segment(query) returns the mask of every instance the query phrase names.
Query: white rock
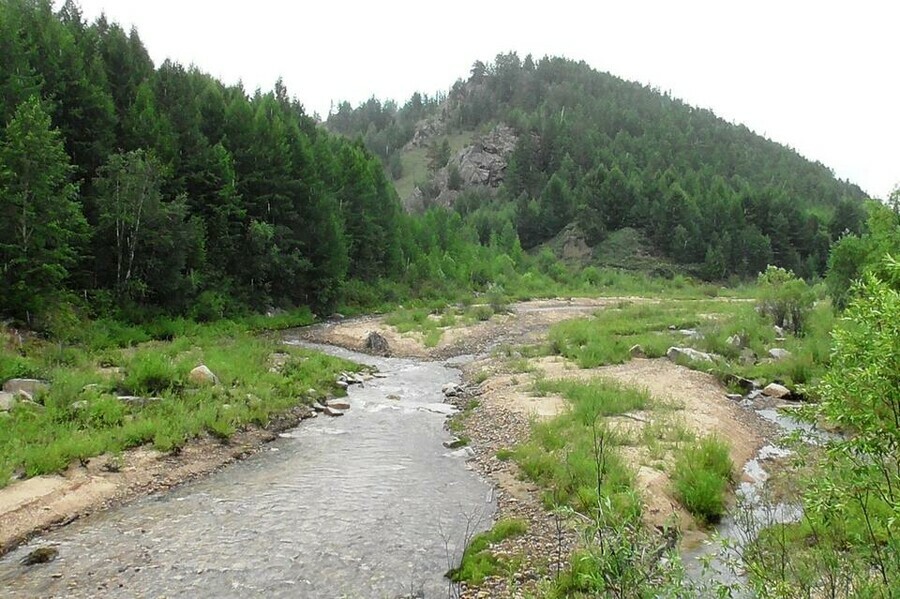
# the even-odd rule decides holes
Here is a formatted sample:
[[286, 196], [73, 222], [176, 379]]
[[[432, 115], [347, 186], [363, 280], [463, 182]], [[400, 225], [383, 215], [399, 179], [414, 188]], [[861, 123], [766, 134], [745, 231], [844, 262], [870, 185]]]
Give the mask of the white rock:
[[9, 380], [4, 383], [2, 390], [8, 393], [16, 394], [23, 391], [30, 397], [39, 391], [47, 390], [50, 386], [47, 382], [36, 379], [15, 378]]
[[201, 364], [190, 371], [188, 379], [191, 383], [199, 385], [210, 384], [215, 385], [219, 383], [218, 377], [205, 365]]
[[771, 383], [762, 390], [763, 395], [779, 399], [785, 398], [791, 395], [791, 391], [785, 386], [775, 383]]
[[670, 347], [665, 354], [670, 361], [676, 362], [680, 359], [685, 359], [697, 361], [714, 362], [715, 360], [715, 356], [692, 348], [684, 347]]
[[17, 401], [15, 396], [11, 393], [3, 391], [5, 392], [0, 392], [0, 411], [4, 411], [3, 412], [11, 410], [15, 405]]
[[789, 357], [792, 355], [789, 351], [782, 348], [773, 348], [768, 351], [770, 357], [776, 360], [781, 360]]

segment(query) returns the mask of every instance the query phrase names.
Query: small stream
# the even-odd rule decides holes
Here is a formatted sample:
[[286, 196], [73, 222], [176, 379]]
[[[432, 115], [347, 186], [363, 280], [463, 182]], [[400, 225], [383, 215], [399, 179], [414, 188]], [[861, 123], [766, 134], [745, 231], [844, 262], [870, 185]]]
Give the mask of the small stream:
[[[44, 535], [0, 559], [0, 594], [4, 597], [237, 597], [394, 598], [409, 594], [430, 599], [448, 596], [444, 573], [462, 551], [467, 527], [488, 528], [495, 507], [490, 486], [441, 444], [450, 437], [443, 426], [450, 407], [443, 403], [442, 384], [459, 381], [460, 372], [449, 364], [375, 357], [326, 346], [310, 346], [328, 353], [373, 366], [386, 376], [349, 389], [350, 410], [342, 417], [309, 419], [254, 455], [195, 482], [94, 515]], [[59, 557], [49, 564], [28, 568], [18, 563], [31, 549], [49, 545], [59, 549]]]
[[[740, 482], [735, 493], [739, 503], [734, 510], [742, 513], [729, 512], [716, 527], [714, 536], [702, 544], [683, 552], [682, 557], [689, 579], [702, 585], [714, 582], [732, 585], [738, 589], [746, 588], [746, 579], [739, 568], [739, 551], [754, 539], [765, 527], [799, 521], [804, 514], [800, 505], [780, 503], [771, 504], [764, 495], [765, 484], [769, 477], [764, 465], [766, 461], [789, 456], [792, 451], [772, 443], [768, 443], [761, 447], [756, 456], [744, 465]], [[810, 424], [799, 421], [774, 408], [761, 408], [753, 410], [759, 417], [776, 425], [783, 434], [797, 434], [803, 442], [814, 444], [835, 438], [834, 434], [816, 428]], [[731, 596], [740, 597], [751, 597], [751, 592], [738, 590]], [[704, 560], [709, 560], [708, 570], [703, 567]], [[749, 400], [745, 400], [745, 407], [750, 407]]]

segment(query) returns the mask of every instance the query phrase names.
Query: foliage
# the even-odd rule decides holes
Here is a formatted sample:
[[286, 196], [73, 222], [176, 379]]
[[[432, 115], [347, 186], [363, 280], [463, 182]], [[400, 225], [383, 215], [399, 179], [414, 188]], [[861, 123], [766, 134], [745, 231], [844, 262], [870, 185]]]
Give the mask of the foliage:
[[521, 519], [504, 519], [495, 523], [491, 530], [477, 534], [473, 537], [464, 551], [459, 567], [450, 569], [446, 575], [452, 582], [463, 582], [473, 585], [480, 585], [488, 576], [494, 576], [513, 565], [498, 557], [491, 552], [492, 546], [510, 538], [523, 535], [527, 530], [527, 524]]
[[764, 273], [759, 274], [758, 282], [760, 293], [758, 304], [758, 310], [773, 320], [775, 325], [798, 334], [803, 332], [806, 320], [815, 300], [813, 292], [803, 280], [796, 277], [789, 271], [773, 266], [769, 266]]
[[726, 513], [726, 497], [734, 475], [734, 467], [727, 444], [714, 437], [705, 437], [693, 443], [684, 444], [676, 458], [674, 469], [671, 475], [677, 497], [687, 510], [704, 522], [709, 523], [716, 523]]

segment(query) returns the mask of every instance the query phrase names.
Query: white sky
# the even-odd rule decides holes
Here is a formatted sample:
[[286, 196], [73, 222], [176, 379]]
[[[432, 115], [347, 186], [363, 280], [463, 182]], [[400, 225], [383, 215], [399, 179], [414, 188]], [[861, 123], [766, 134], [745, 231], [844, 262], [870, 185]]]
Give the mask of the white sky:
[[831, 167], [838, 176], [857, 183], [872, 196], [885, 198], [900, 179], [900, 6], [891, 0], [847, 0], [843, 2], [795, 0], [717, 1], [584, 1], [525, 2], [456, 0], [452, 2], [372, 1], [295, 2], [283, 0], [80, 0], [86, 18], [92, 20], [102, 12], [128, 29], [134, 23], [157, 66], [166, 58], [195, 65], [231, 84], [242, 79], [247, 89], [270, 89], [279, 75], [310, 112], [326, 116], [332, 102], [347, 100], [355, 105], [370, 96], [403, 102], [415, 91], [446, 91], [458, 77], [466, 77], [474, 60], [490, 61], [497, 53], [515, 50], [522, 56], [559, 55], [586, 62], [599, 70], [651, 85], [748, 127]]

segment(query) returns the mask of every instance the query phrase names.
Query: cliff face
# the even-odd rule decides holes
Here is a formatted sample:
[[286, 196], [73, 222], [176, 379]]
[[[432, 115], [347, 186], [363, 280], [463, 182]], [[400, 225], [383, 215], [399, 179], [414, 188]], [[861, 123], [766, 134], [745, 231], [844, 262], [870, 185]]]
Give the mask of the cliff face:
[[[476, 137], [471, 144], [465, 146], [451, 157], [447, 165], [435, 172], [427, 189], [416, 187], [410, 195], [404, 199], [404, 204], [408, 210], [419, 210], [427, 205], [434, 204], [445, 206], [451, 206], [462, 191], [479, 188], [493, 192], [502, 184], [509, 158], [516, 146], [517, 136], [511, 128], [502, 123], [495, 126], [489, 133]], [[428, 135], [421, 135], [429, 130], [438, 136], [443, 129], [430, 120], [417, 130], [413, 143], [418, 146], [425, 145]]]

